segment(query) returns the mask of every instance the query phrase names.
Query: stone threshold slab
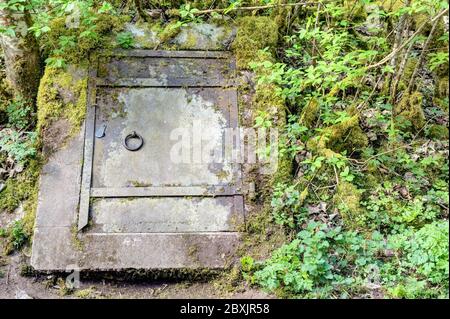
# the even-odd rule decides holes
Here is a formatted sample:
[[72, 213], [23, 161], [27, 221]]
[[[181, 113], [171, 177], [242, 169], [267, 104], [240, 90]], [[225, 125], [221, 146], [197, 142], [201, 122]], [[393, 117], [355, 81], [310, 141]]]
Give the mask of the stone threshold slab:
[[73, 269], [96, 271], [109, 271], [131, 269], [151, 270], [156, 269], [197, 269], [206, 268], [217, 269], [229, 267], [234, 261], [233, 255], [239, 242], [240, 235], [236, 232], [182, 233], [99, 234], [85, 234], [77, 238], [71, 228], [65, 227], [44, 227], [35, 229], [32, 259], [31, 264], [36, 271], [48, 272], [55, 271], [69, 271]]

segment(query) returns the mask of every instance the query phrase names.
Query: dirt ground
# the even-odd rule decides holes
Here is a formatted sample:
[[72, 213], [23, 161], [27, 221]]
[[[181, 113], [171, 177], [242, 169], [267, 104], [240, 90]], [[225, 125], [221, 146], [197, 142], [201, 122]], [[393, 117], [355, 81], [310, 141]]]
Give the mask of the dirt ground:
[[130, 282], [105, 279], [87, 280], [81, 279], [79, 288], [75, 289], [71, 292], [67, 292], [58, 285], [58, 278], [66, 279], [60, 275], [51, 275], [25, 276], [21, 275], [27, 260], [26, 254], [16, 253], [3, 259], [3, 266], [0, 267], [1, 274], [0, 283], [0, 299], [41, 299], [82, 298], [95, 299], [93, 298], [136, 299], [169, 298], [194, 299], [225, 298], [237, 298], [241, 299], [262, 298], [271, 298], [266, 294], [259, 291], [244, 287], [238, 292], [230, 293], [224, 292], [217, 288], [213, 280], [210, 282], [191, 282], [185, 281], [171, 282], [144, 280], [134, 281]]

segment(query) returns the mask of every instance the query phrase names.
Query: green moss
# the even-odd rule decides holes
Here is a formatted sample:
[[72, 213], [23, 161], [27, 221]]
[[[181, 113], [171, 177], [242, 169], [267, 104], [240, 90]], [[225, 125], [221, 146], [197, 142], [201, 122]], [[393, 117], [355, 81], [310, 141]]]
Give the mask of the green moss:
[[[0, 211], [5, 211], [11, 213], [23, 203], [24, 216], [21, 221], [23, 227], [23, 231], [28, 240], [32, 238], [35, 218], [36, 208], [38, 196], [38, 180], [42, 164], [39, 159], [29, 160], [27, 168], [20, 174], [13, 178], [9, 178], [6, 182], [6, 187], [2, 192], [0, 198]], [[13, 242], [13, 238], [10, 237], [7, 241], [5, 247], [5, 253], [8, 254], [14, 251]]]
[[72, 243], [75, 248], [79, 251], [83, 251], [84, 247], [84, 242], [80, 239], [78, 231], [77, 225], [73, 225], [71, 229], [71, 233]]
[[339, 213], [344, 223], [347, 227], [351, 229], [355, 229], [361, 226], [364, 226], [365, 216], [362, 209], [360, 205], [361, 195], [359, 190], [354, 185], [350, 183], [345, 181], [341, 181], [337, 187], [335, 194], [333, 198], [333, 202], [334, 206], [338, 208]]
[[59, 289], [58, 292], [60, 296], [65, 296], [69, 295], [73, 293], [73, 288], [66, 285], [66, 280], [62, 279], [64, 278], [59, 277], [57, 280], [57, 285]]
[[[417, 13], [413, 15], [413, 21], [415, 29], [418, 29], [421, 25], [425, 24], [421, 32], [423, 35], [428, 36], [432, 28], [433, 23], [431, 21], [430, 16], [428, 12], [425, 12], [421, 13]], [[444, 22], [441, 20], [437, 25], [431, 40], [431, 44], [433, 47], [436, 43], [436, 42], [446, 31], [445, 32]], [[448, 49], [446, 44], [444, 49]], [[448, 63], [447, 66], [448, 68]]]
[[449, 138], [449, 130], [447, 126], [443, 125], [433, 124], [427, 130], [427, 136], [430, 138], [437, 140], [448, 140]]
[[[270, 203], [273, 187], [278, 183], [285, 183], [292, 180], [292, 160], [287, 154], [278, 157], [276, 170], [269, 174], [265, 174], [257, 173], [257, 189], [257, 197], [261, 200], [259, 208], [253, 213], [248, 215], [245, 225], [241, 224], [238, 229], [242, 232], [242, 240], [236, 254], [241, 257], [246, 255], [251, 256], [257, 260], [261, 260], [268, 257], [274, 248], [281, 246], [283, 242], [288, 240], [285, 232], [281, 226], [273, 223]], [[251, 104], [241, 105], [240, 109], [250, 108], [255, 117], [261, 112], [265, 114], [272, 124], [272, 128], [278, 128], [280, 131], [284, 129], [286, 122], [286, 104], [284, 98], [278, 94], [280, 88], [274, 84], [262, 83], [257, 84], [252, 93], [252, 89], [245, 83], [239, 87], [240, 95], [249, 94], [253, 94]], [[216, 286], [223, 291], [228, 292], [239, 289], [242, 279], [239, 267], [234, 267], [230, 271], [215, 282]], [[261, 61], [274, 60], [269, 52], [261, 52], [254, 51], [252, 57], [247, 56], [255, 61]], [[255, 76], [261, 76], [266, 70], [260, 68]], [[263, 168], [260, 164], [259, 168]]]
[[36, 94], [36, 88], [38, 87], [40, 75], [41, 75], [40, 68], [40, 63], [38, 55], [34, 55], [32, 51], [27, 52], [25, 56], [14, 61], [13, 70], [16, 75], [14, 80], [15, 84], [13, 87], [20, 88], [21, 94], [26, 100], [34, 101]]
[[423, 112], [422, 106], [423, 96], [420, 92], [412, 92], [414, 93], [404, 95], [399, 103], [394, 107], [395, 121], [402, 129], [409, 130], [417, 131], [423, 128], [425, 124], [425, 116]]
[[31, 197], [34, 195], [36, 182], [39, 176], [40, 166], [39, 160], [30, 160], [28, 166], [25, 171], [19, 174], [14, 178], [8, 178], [5, 184], [6, 188], [2, 192], [0, 198], [0, 211], [12, 212], [19, 206], [22, 201]]
[[307, 146], [310, 150], [316, 151], [320, 154], [327, 157], [338, 156], [340, 155], [335, 154], [346, 150], [348, 154], [361, 149], [368, 145], [368, 139], [366, 135], [359, 126], [359, 116], [356, 114], [339, 123], [323, 129], [321, 135], [308, 141]]
[[[284, 129], [286, 122], [286, 107], [284, 99], [276, 93], [278, 91], [278, 87], [273, 84], [258, 84], [253, 99], [253, 106], [256, 111], [255, 114], [262, 112], [267, 115], [268, 118], [274, 126], [280, 130]], [[292, 161], [287, 154], [279, 155], [276, 170], [270, 177], [267, 185], [270, 189], [274, 185], [281, 182], [285, 182], [291, 179], [292, 167]], [[284, 143], [280, 139], [279, 143]]]
[[71, 129], [72, 133], [78, 130], [85, 116], [87, 99], [87, 78], [83, 78], [75, 80], [69, 72], [64, 70], [47, 67], [39, 87], [37, 102], [37, 128], [39, 132], [46, 127], [52, 121], [62, 117], [68, 120], [71, 125]]
[[408, 86], [413, 73], [416, 67], [418, 62], [417, 58], [409, 58], [407, 62], [404, 69], [403, 74], [398, 84], [398, 90], [399, 92], [405, 90]]
[[38, 274], [31, 265], [27, 264], [28, 263], [23, 263], [20, 268], [20, 276], [25, 277], [36, 277]]
[[300, 123], [305, 126], [309, 128], [312, 128], [314, 124], [318, 117], [320, 108], [317, 100], [313, 98], [309, 101], [307, 105], [302, 109], [300, 117]]
[[230, 293], [235, 292], [242, 284], [243, 286], [243, 277], [241, 272], [241, 268], [238, 266], [234, 266], [227, 272], [223, 274], [211, 284], [220, 292], [225, 293]]
[[437, 106], [441, 108], [443, 111], [448, 112], [449, 110], [449, 102], [448, 97], [442, 99], [435, 97], [433, 99], [433, 103]]
[[44, 47], [48, 55], [53, 56], [53, 50], [60, 49], [58, 45], [61, 37], [73, 37], [76, 42], [76, 46], [65, 47], [63, 52], [59, 55], [69, 63], [74, 64], [78, 64], [88, 59], [91, 53], [97, 54], [113, 47], [114, 43], [109, 37], [113, 33], [122, 31], [125, 23], [129, 21], [129, 16], [122, 16], [118, 17], [107, 14], [101, 14], [97, 16], [94, 27], [95, 36], [79, 37], [82, 32], [87, 31], [87, 26], [82, 26], [79, 28], [67, 28], [65, 17], [53, 19], [50, 24], [51, 31], [45, 34], [41, 42], [45, 44]]
[[93, 287], [89, 287], [91, 288], [88, 288], [80, 290], [77, 290], [72, 294], [76, 297], [82, 299], [89, 299], [96, 298], [95, 292], [96, 292], [94, 288]]
[[8, 117], [6, 113], [6, 108], [13, 99], [13, 93], [8, 82], [5, 78], [1, 78], [3, 76], [1, 67], [0, 66], [0, 124], [6, 123], [8, 121]]
[[278, 27], [276, 21], [269, 17], [261, 16], [249, 16], [247, 17], [243, 17], [237, 20], [237, 24], [238, 26], [236, 38], [233, 43], [232, 47], [236, 54], [237, 66], [240, 69], [247, 69], [249, 62], [257, 59], [258, 51], [267, 47], [272, 50], [276, 45], [278, 41]]
[[435, 97], [440, 98], [448, 98], [449, 94], [449, 79], [448, 75], [444, 76], [443, 76], [438, 79], [435, 86]]
[[275, 247], [280, 246], [289, 239], [282, 226], [275, 224], [272, 218], [272, 209], [270, 205], [270, 200], [268, 200], [261, 209], [247, 216], [245, 225], [245, 229], [239, 229], [243, 231], [241, 243], [237, 251], [237, 255], [242, 257], [243, 256], [249, 255], [256, 259], [263, 259], [269, 255]]
[[285, 114], [285, 104], [284, 100], [281, 96], [276, 93], [278, 89], [276, 85], [272, 84], [259, 84], [256, 89], [254, 97], [254, 105], [256, 110], [266, 112], [270, 114], [272, 119], [279, 125], [283, 125], [285, 121], [282, 116]]
[[380, 0], [375, 2], [384, 9], [385, 12], [395, 12], [404, 7], [405, 2], [403, 1], [405, 0]]
[[150, 183], [144, 183], [139, 181], [133, 180], [131, 181], [129, 181], [133, 187], [149, 187], [153, 185]]
[[158, 35], [160, 40], [162, 43], [166, 43], [177, 36], [180, 32], [181, 31], [181, 27], [178, 22], [177, 20], [174, 20], [170, 22], [162, 29], [161, 29]]

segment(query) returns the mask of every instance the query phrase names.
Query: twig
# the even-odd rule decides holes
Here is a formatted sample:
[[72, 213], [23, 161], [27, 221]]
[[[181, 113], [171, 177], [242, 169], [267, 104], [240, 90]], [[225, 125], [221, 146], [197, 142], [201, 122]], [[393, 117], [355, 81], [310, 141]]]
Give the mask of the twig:
[[403, 75], [408, 59], [409, 56], [414, 46], [414, 41], [412, 41], [407, 49], [401, 62], [398, 70], [391, 87], [391, 98], [395, 103], [395, 100], [397, 93], [398, 84], [400, 80]]
[[[293, 7], [302, 5], [305, 6], [315, 6], [319, 4], [323, 4], [323, 2], [313, 2], [307, 1], [305, 2], [291, 3], [287, 3], [283, 4], [281, 3], [271, 4], [259, 6], [244, 7], [226, 8], [221, 8], [201, 10], [192, 13], [195, 15], [201, 15], [213, 13], [221, 13], [233, 11], [246, 11], [261, 10], [268, 9], [276, 7]], [[168, 15], [179, 15], [179, 10], [169, 10]], [[331, 1], [326, 1], [329, 2]]]
[[[312, 63], [315, 67], [316, 64], [316, 61], [314, 57], [315, 56], [316, 44], [316, 39], [314, 36], [312, 43], [312, 57], [313, 55]], [[315, 24], [314, 29], [316, 30], [318, 26], [319, 21], [320, 7], [321, 6], [320, 3], [317, 6], [317, 10]]]
[[339, 185], [339, 179], [337, 171], [335, 166], [333, 164], [333, 168], [335, 175], [336, 181], [336, 185]]
[[423, 47], [421, 54], [412, 74], [409, 82], [408, 87], [406, 93], [411, 93], [414, 81], [415, 78], [425, 58], [426, 52], [426, 50], [429, 45], [431, 41], [437, 26], [439, 22], [439, 19], [436, 19], [433, 24], [428, 37]]
[[[404, 48], [421, 32], [424, 27], [428, 22], [428, 21], [422, 24], [414, 33], [411, 37], [406, 40], [403, 44], [396, 49], [395, 49], [389, 54], [383, 58], [383, 59], [376, 63], [368, 66], [367, 69], [368, 70], [379, 67], [389, 61], [390, 59], [398, 54]], [[430, 22], [434, 22], [448, 12], [448, 9], [447, 9], [442, 10], [442, 11], [429, 21]]]
[[417, 132], [412, 138], [410, 143], [402, 145], [398, 147], [373, 155], [363, 162], [351, 159], [354, 162], [361, 165], [365, 166], [367, 165], [369, 161], [373, 160], [373, 159], [386, 154], [394, 152], [398, 150], [410, 147], [414, 142], [422, 131], [427, 127], [429, 123], [433, 121], [437, 116], [433, 116], [435, 117], [430, 118], [421, 129], [417, 131]]
[[367, 98], [357, 106], [358, 114], [360, 114], [364, 107], [367, 103], [372, 97], [377, 89], [381, 80], [382, 80], [383, 76], [383, 74], [381, 74], [381, 75], [378, 79], [373, 88], [371, 92]]
[[441, 203], [437, 202], [435, 203], [440, 206], [440, 207], [445, 209], [445, 211], [446, 209], [448, 214], [449, 211], [449, 207], [448, 207], [445, 205]]
[[318, 190], [324, 189], [335, 188], [337, 187], [337, 184], [333, 184], [331, 185], [323, 186], [319, 187], [315, 187], [316, 192]]
[[[397, 50], [401, 42], [403, 35], [403, 27], [405, 22], [408, 15], [406, 14], [405, 14], [400, 17], [395, 33], [393, 47], [393, 51]], [[395, 55], [390, 58], [390, 65], [392, 69], [396, 69], [397, 62], [396, 55]], [[392, 76], [394, 76], [390, 73], [389, 72], [387, 79], [387, 85], [391, 87]], [[408, 7], [410, 3], [410, 0], [407, 0], [404, 5], [404, 8]]]
[[7, 273], [6, 278], [6, 284], [8, 287], [9, 283], [9, 279], [10, 275], [11, 265], [10, 266], [9, 264]]

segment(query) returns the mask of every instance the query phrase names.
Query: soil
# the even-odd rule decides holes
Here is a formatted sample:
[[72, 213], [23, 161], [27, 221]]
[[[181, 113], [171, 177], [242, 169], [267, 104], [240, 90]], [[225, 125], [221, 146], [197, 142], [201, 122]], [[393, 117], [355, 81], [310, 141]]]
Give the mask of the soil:
[[43, 138], [43, 147], [42, 151], [43, 155], [47, 158], [55, 151], [62, 146], [69, 135], [70, 129], [70, 124], [68, 120], [64, 119], [59, 119], [47, 127], [42, 134]]
[[202, 282], [172, 281], [168, 282], [162, 281], [142, 280], [137, 282], [133, 281], [132, 282], [102, 279], [90, 280], [81, 280], [79, 288], [70, 293], [64, 294], [65, 291], [56, 283], [59, 275], [42, 275], [29, 277], [21, 275], [23, 268], [26, 263], [27, 257], [22, 253], [17, 253], [8, 257], [5, 265], [1, 266], [0, 270], [3, 275], [0, 279], [0, 299], [69, 299], [78, 298], [95, 299], [99, 298], [126, 299], [153, 299], [157, 298], [168, 299], [172, 298], [183, 299], [205, 299], [218, 298], [257, 299], [268, 298], [272, 297], [263, 292], [249, 288], [245, 288], [241, 291], [233, 293], [225, 293], [221, 291], [211, 282]]

